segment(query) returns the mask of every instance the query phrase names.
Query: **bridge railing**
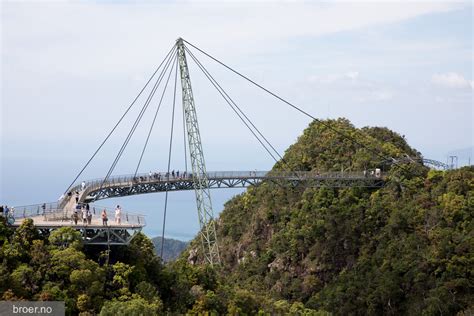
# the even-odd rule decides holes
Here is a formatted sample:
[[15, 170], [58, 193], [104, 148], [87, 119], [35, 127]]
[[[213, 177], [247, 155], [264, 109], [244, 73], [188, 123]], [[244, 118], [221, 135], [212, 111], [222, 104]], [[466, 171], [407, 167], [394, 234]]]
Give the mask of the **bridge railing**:
[[[90, 211], [93, 220], [101, 222], [102, 216], [102, 211], [105, 210], [107, 215], [108, 221], [110, 226], [116, 220], [115, 215], [115, 209], [107, 207], [97, 205], [93, 204], [94, 205], [90, 205]], [[52, 213], [48, 213], [44, 215], [44, 221], [72, 221], [75, 210], [62, 209]], [[145, 216], [144, 215], [127, 212], [122, 211], [120, 216], [121, 224], [134, 225], [138, 225], [145, 226], [146, 224]], [[77, 214], [79, 222], [82, 222], [82, 210], [78, 209]]]
[[[41, 216], [44, 221], [52, 222], [53, 221], [72, 221], [72, 217], [75, 211], [61, 208], [60, 207], [58, 202], [52, 202], [50, 203], [38, 204], [13, 207], [13, 215], [15, 219], [31, 218]], [[137, 214], [126, 211], [121, 211], [121, 224], [146, 226], [146, 221], [145, 216], [141, 214]], [[91, 205], [90, 209], [93, 219], [101, 221], [101, 212], [105, 209], [107, 213], [109, 221], [109, 225], [115, 221], [115, 209], [97, 205]], [[80, 211], [78, 212], [79, 219], [82, 219], [82, 215]]]
[[370, 171], [338, 171], [340, 172], [332, 171], [326, 171], [322, 172], [318, 171], [272, 171], [267, 174], [265, 178], [282, 178], [289, 179], [293, 178], [298, 179], [338, 179], [342, 178], [347, 179], [377, 179], [382, 178], [382, 173], [379, 171], [372, 170]]
[[27, 218], [42, 215], [49, 214], [61, 211], [60, 207], [59, 202], [47, 202], [49, 203], [35, 204], [31, 205], [17, 206], [10, 208], [11, 213], [15, 219]]
[[[126, 211], [122, 210], [121, 215], [121, 224], [140, 225], [145, 226], [146, 222], [145, 215], [133, 213]], [[95, 211], [97, 215], [101, 218], [102, 211], [105, 209], [107, 213], [110, 222], [111, 221], [115, 220], [115, 209], [104, 206], [96, 205], [95, 204], [92, 206], [93, 210], [91, 211]]]

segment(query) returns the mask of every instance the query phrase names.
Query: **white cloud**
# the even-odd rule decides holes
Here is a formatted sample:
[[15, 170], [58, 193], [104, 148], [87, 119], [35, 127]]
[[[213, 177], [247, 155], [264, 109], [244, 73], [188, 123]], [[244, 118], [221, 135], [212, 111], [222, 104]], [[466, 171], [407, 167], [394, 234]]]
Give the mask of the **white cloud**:
[[403, 6], [398, 3], [303, 3], [299, 2], [243, 3], [235, 2], [219, 4], [215, 3], [175, 2], [164, 4], [156, 4], [148, 2], [110, 4], [106, 3], [86, 2], [56, 3], [39, 1], [14, 3], [8, 2], [3, 5], [2, 19], [4, 48], [2, 54], [8, 63], [24, 69], [35, 69], [43, 73], [65, 72], [85, 77], [103, 74], [115, 75], [132, 72], [141, 74], [157, 61], [162, 53], [180, 36], [225, 60], [235, 56], [243, 56], [277, 50], [288, 46], [287, 41], [294, 38], [314, 37], [376, 25], [392, 23], [426, 14], [453, 10], [459, 6], [447, 3], [413, 3]]
[[391, 90], [384, 88], [373, 88], [366, 92], [362, 92], [359, 96], [355, 98], [358, 102], [362, 103], [373, 102], [380, 102], [392, 100], [394, 96], [394, 92]]
[[450, 73], [446, 73], [442, 74], [443, 73], [434, 74], [431, 79], [432, 83], [442, 86], [450, 88], [469, 88], [473, 89], [474, 87], [474, 81], [470, 80], [468, 80], [461, 75], [457, 73], [453, 72], [448, 72]]
[[378, 91], [374, 91], [371, 93], [371, 97], [373, 100], [380, 101], [385, 101], [389, 100], [393, 98], [393, 94], [391, 91], [387, 90], [376, 90]]
[[359, 77], [359, 72], [355, 71], [349, 71], [349, 72], [338, 74], [316, 75], [312, 75], [308, 77], [308, 81], [311, 83], [320, 83], [329, 84], [341, 82], [348, 82], [346, 81], [352, 82], [356, 81]]

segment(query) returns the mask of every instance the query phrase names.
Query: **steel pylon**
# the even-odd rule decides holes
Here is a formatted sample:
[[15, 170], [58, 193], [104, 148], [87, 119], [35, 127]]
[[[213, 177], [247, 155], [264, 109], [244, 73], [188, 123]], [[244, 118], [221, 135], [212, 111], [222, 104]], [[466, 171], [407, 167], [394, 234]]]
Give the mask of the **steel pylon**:
[[177, 41], [177, 50], [182, 88], [182, 98], [186, 124], [187, 138], [189, 145], [189, 151], [192, 168], [192, 175], [197, 205], [200, 228], [200, 232], [204, 256], [209, 264], [214, 265], [220, 263], [220, 258], [212, 205], [204, 157], [193, 95], [185, 51], [183, 40], [180, 37]]

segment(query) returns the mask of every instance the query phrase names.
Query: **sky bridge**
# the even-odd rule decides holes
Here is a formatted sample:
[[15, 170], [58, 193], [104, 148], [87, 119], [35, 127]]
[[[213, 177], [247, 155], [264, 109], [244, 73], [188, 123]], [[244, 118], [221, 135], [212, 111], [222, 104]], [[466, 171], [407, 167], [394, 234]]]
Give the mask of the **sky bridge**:
[[[315, 187], [335, 187], [339, 188], [346, 187], [381, 187], [384, 181], [382, 175], [368, 172], [346, 172], [280, 171], [218, 171], [206, 173], [207, 185], [210, 189], [225, 188], [241, 188], [259, 184], [265, 181], [285, 186], [289, 185], [293, 186], [300, 185]], [[117, 176], [106, 179], [98, 179], [84, 182], [84, 190], [81, 184], [73, 188], [69, 197], [62, 204], [70, 208], [75, 204], [75, 192], [79, 192], [78, 197], [79, 203], [87, 203], [98, 200], [140, 194], [189, 190], [195, 190], [196, 180], [192, 173], [178, 174], [154, 173], [150, 174], [144, 174]]]
[[[107, 226], [103, 226], [96, 212], [90, 224], [74, 223], [71, 219], [74, 212], [84, 204], [91, 204], [92, 209], [96, 200], [162, 192], [165, 196], [162, 236], [164, 238], [168, 198], [168, 193], [173, 191], [194, 190], [200, 228], [199, 235], [206, 262], [212, 265], [220, 263], [219, 247], [216, 232], [210, 189], [227, 188], [240, 188], [259, 185], [264, 182], [272, 183], [281, 186], [329, 187], [334, 188], [360, 187], [377, 188], [384, 185], [385, 177], [380, 171], [383, 167], [380, 161], [390, 164], [390, 168], [398, 168], [407, 174], [411, 172], [403, 166], [409, 163], [421, 163], [418, 159], [402, 157], [392, 157], [383, 152], [383, 147], [365, 143], [365, 136], [357, 137], [357, 133], [347, 132], [321, 120], [262, 86], [186, 40], [179, 38], [166, 55], [144, 86], [125, 111], [118, 121], [66, 189], [60, 201], [46, 205], [17, 208], [12, 226], [17, 228], [22, 218], [31, 218], [39, 228], [48, 231], [64, 226], [70, 226], [81, 231], [85, 243], [94, 244], [126, 244], [146, 224], [142, 215], [124, 214], [121, 223], [113, 221], [111, 215]], [[280, 153], [206, 68], [195, 55], [195, 52], [208, 58], [247, 82], [344, 139], [348, 140], [364, 151], [368, 158], [365, 164], [371, 166], [372, 170], [344, 171], [339, 172], [317, 171], [302, 171], [292, 170]], [[207, 172], [189, 71], [187, 58], [190, 58], [224, 100], [223, 104], [226, 105], [269, 155], [282, 171], [225, 171]], [[142, 162], [164, 98], [167, 92], [172, 106], [171, 129], [169, 133], [169, 141], [167, 167], [164, 172], [143, 174], [138, 172], [143, 169]], [[146, 90], [148, 94], [134, 122], [104, 177], [79, 183], [84, 171], [110, 138], [139, 99], [145, 99]], [[152, 119], [146, 138], [133, 174], [121, 176], [113, 175], [117, 165], [146, 112]], [[184, 171], [180, 174], [173, 172], [171, 168], [175, 129], [176, 111], [177, 92], [181, 93], [182, 109], [181, 107], [184, 157]], [[153, 114], [147, 112], [157, 90], [160, 96]], [[352, 170], [350, 166], [339, 166], [346, 168], [341, 170]], [[114, 211], [109, 209], [108, 214], [113, 215]], [[177, 88], [179, 79], [182, 89]], [[161, 130], [160, 135], [167, 134]], [[169, 86], [175, 88], [167, 90]]]

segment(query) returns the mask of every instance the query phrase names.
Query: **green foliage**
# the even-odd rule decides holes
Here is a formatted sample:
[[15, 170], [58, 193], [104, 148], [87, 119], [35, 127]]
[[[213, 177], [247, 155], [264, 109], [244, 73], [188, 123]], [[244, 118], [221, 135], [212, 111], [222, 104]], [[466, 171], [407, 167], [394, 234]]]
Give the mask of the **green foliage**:
[[80, 232], [71, 227], [62, 227], [53, 231], [49, 236], [48, 240], [50, 244], [60, 248], [66, 248], [71, 246], [77, 249], [81, 249], [82, 245], [82, 240]]
[[159, 301], [152, 303], [147, 302], [145, 299], [139, 296], [134, 296], [131, 300], [121, 301], [115, 300], [106, 302], [102, 308], [99, 315], [102, 316], [127, 316], [131, 315], [150, 316], [154, 316], [159, 314], [162, 308], [162, 306]]
[[[291, 169], [320, 171], [361, 170], [379, 167], [388, 175], [385, 187], [381, 189], [352, 188], [348, 189], [314, 188], [296, 188], [292, 190], [268, 184], [253, 188], [229, 201], [221, 215], [218, 227], [218, 236], [223, 261], [222, 282], [248, 291], [255, 297], [267, 297], [275, 302], [271, 308], [258, 298], [256, 307], [249, 300], [245, 306], [255, 307], [253, 313], [263, 310], [267, 312], [290, 313], [291, 305], [295, 313], [302, 313], [300, 302], [313, 313], [356, 314], [453, 314], [466, 308], [473, 299], [472, 288], [473, 247], [474, 169], [469, 167], [447, 172], [429, 171], [421, 165], [407, 164], [401, 168], [385, 165], [378, 156], [346, 139], [332, 129], [314, 122], [286, 152], [284, 158]], [[330, 120], [325, 123], [357, 138], [360, 143], [384, 156], [401, 157], [406, 154], [416, 156], [420, 154], [408, 146], [403, 137], [384, 128], [365, 128], [357, 130], [346, 120]], [[229, 301], [228, 309], [240, 313], [247, 313], [235, 301], [236, 293]], [[279, 162], [274, 169], [286, 169], [285, 165]]]
[[[401, 168], [387, 165], [372, 151], [377, 151], [386, 156], [398, 157], [419, 155], [401, 136], [385, 128], [369, 128], [357, 129], [344, 119], [312, 123], [285, 153], [285, 163], [277, 163], [273, 169], [332, 171], [384, 168], [386, 183], [382, 189], [287, 187], [266, 183], [251, 188], [226, 203], [217, 223], [217, 229], [222, 265], [217, 267], [203, 266], [199, 238], [190, 242], [186, 251], [175, 261], [165, 265], [157, 256], [153, 242], [143, 234], [138, 234], [128, 246], [113, 247], [109, 254], [104, 247], [82, 246], [80, 234], [73, 228], [60, 228], [47, 236], [40, 234], [28, 219], [14, 232], [0, 219], [0, 297], [4, 300], [65, 300], [68, 315], [154, 315], [163, 314], [228, 315], [471, 315], [473, 310], [474, 224], [474, 167], [448, 171], [432, 171], [420, 165], [408, 164]], [[336, 133], [333, 128], [355, 137], [366, 149]], [[190, 253], [197, 253], [197, 260], [187, 261]]]

